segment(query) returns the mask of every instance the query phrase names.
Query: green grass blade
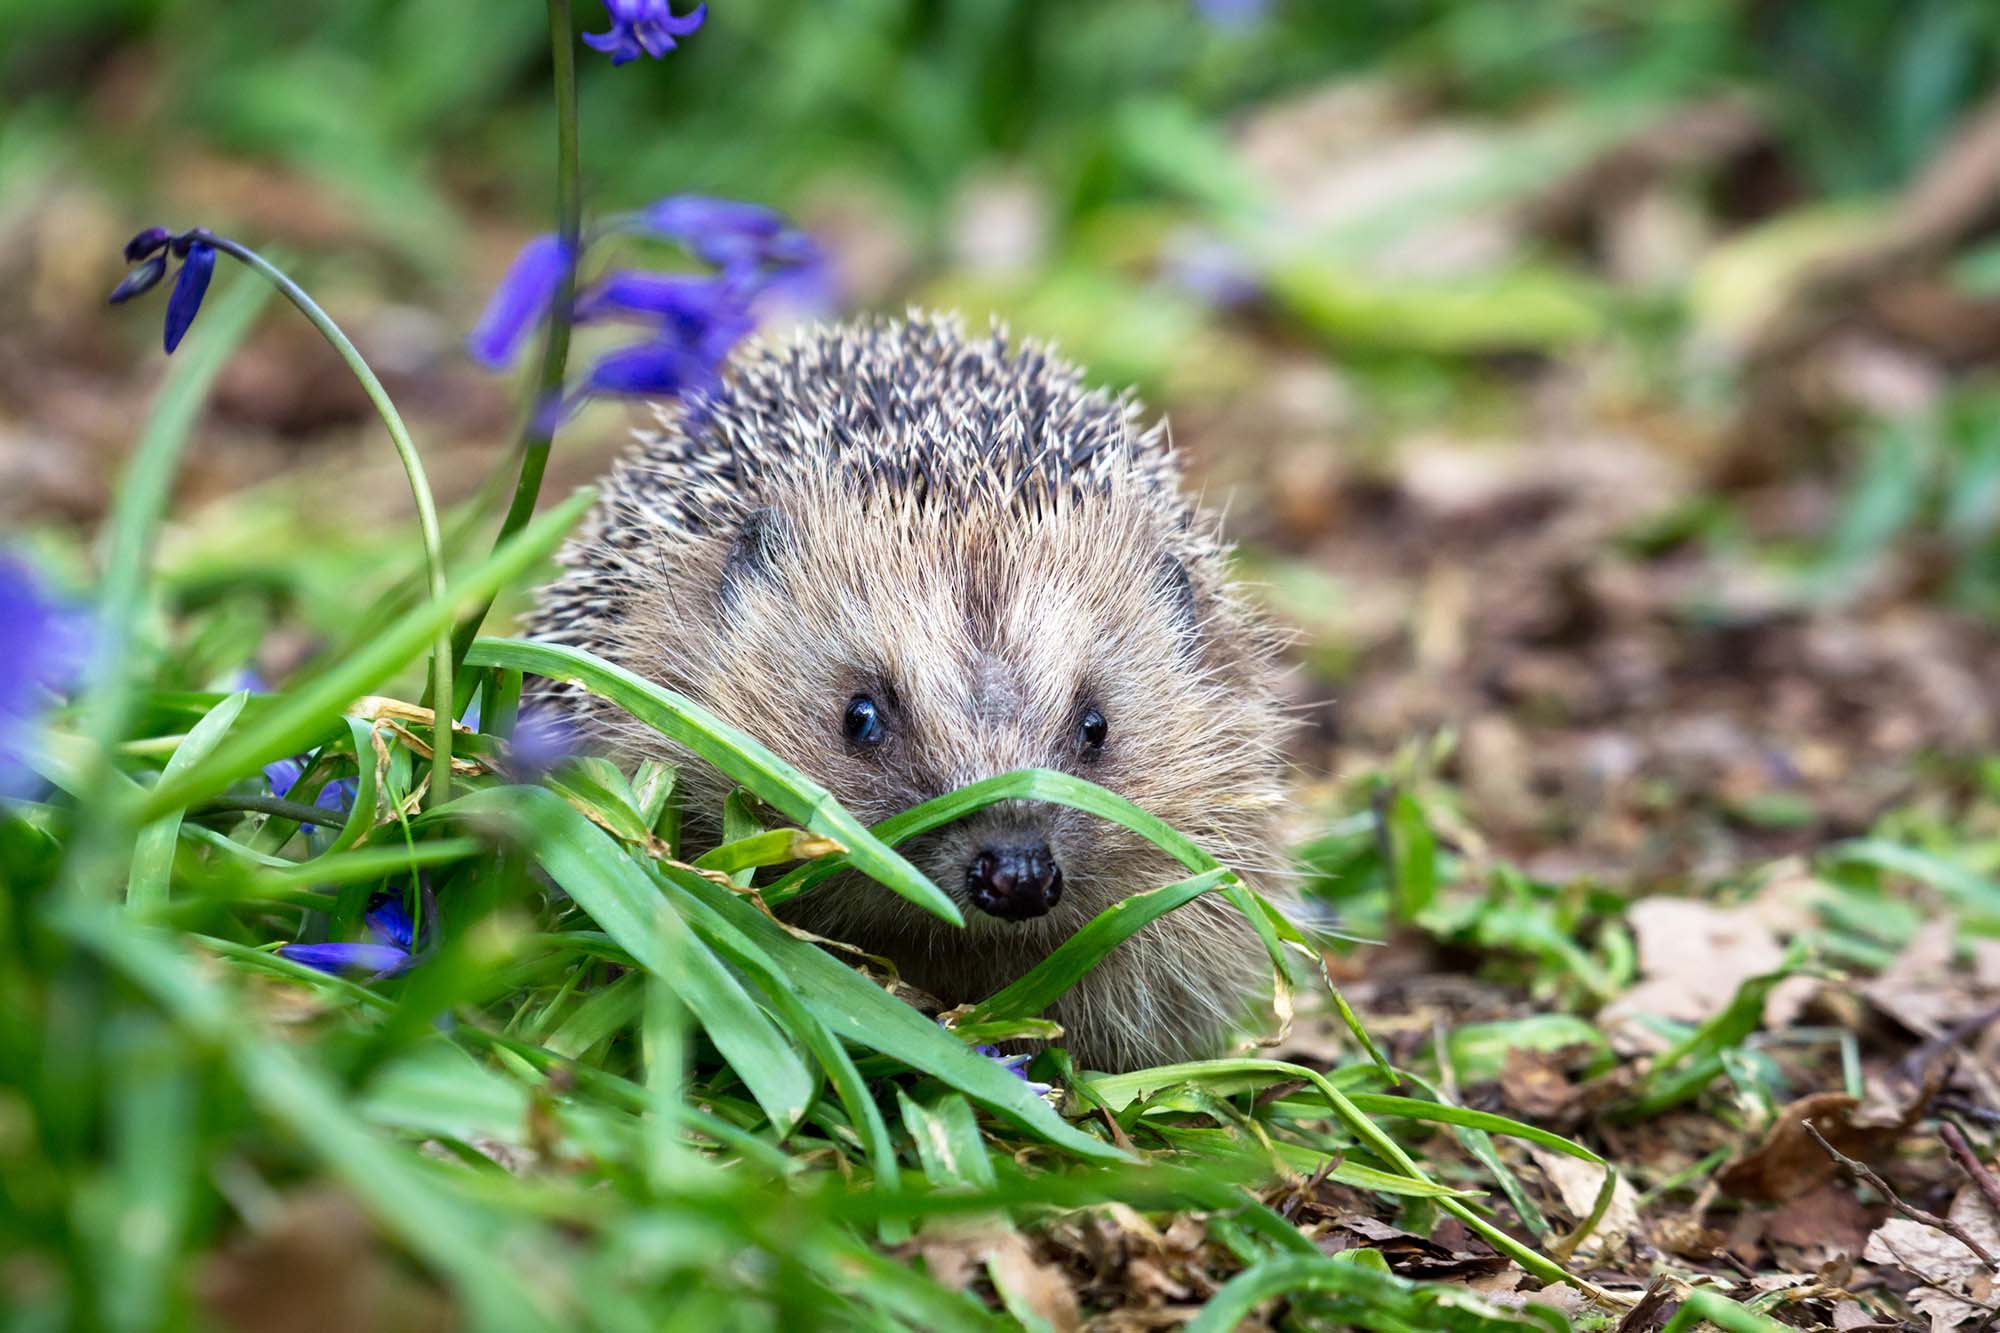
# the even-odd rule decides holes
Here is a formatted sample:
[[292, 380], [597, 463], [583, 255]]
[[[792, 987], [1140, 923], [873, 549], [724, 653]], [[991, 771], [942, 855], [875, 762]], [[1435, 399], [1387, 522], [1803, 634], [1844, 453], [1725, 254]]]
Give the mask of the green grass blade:
[[1659, 1333], [1690, 1333], [1705, 1321], [1726, 1333], [1787, 1333], [1787, 1326], [1756, 1313], [1716, 1293], [1697, 1288], [1692, 1290], [1675, 1314], [1661, 1329]]
[[[1339, 1155], [1301, 1144], [1273, 1138], [1261, 1147], [1289, 1169], [1304, 1177], [1318, 1173], [1338, 1183], [1393, 1196], [1430, 1199], [1479, 1197], [1479, 1192], [1423, 1182], [1344, 1159]], [[1233, 1129], [1162, 1124], [1147, 1127], [1173, 1147], [1188, 1150], [1209, 1162], [1243, 1153], [1249, 1143]]]
[[1435, 1331], [1439, 1333], [1510, 1333], [1568, 1327], [1554, 1311], [1506, 1313], [1490, 1308], [1469, 1291], [1442, 1284], [1422, 1286], [1352, 1263], [1329, 1258], [1286, 1255], [1255, 1265], [1225, 1283], [1186, 1327], [1187, 1333], [1229, 1333], [1247, 1320], [1259, 1303], [1290, 1292], [1316, 1292], [1334, 1297], [1329, 1310], [1315, 1310], [1314, 1326], [1356, 1326], [1373, 1329]]
[[839, 1037], [931, 1075], [1012, 1125], [1091, 1161], [1126, 1161], [1125, 1152], [1068, 1124], [1015, 1074], [974, 1051], [938, 1025], [813, 944], [798, 939], [741, 897], [701, 877], [679, 872], [668, 877], [671, 884], [756, 944], [790, 982], [794, 994]]
[[642, 991], [647, 973], [634, 970], [592, 992], [566, 1016], [544, 1043], [550, 1050], [572, 1059], [582, 1058], [593, 1048], [640, 1018], [647, 1002]]
[[649, 1105], [644, 1123], [643, 1162], [646, 1175], [655, 1190], [665, 1194], [679, 1187], [704, 1166], [696, 1155], [685, 1151], [681, 1136], [688, 1067], [689, 1012], [672, 986], [659, 977], [646, 977], [642, 1023], [644, 1072]]
[[321, 861], [350, 849], [373, 829], [378, 803], [378, 767], [373, 743], [374, 733], [372, 722], [348, 716], [343, 718], [355, 751], [357, 770], [357, 784], [354, 802], [342, 827], [330, 845], [316, 860]]
[[769, 830], [728, 842], [706, 853], [693, 863], [699, 867], [731, 875], [743, 871], [835, 854], [844, 850], [840, 845], [822, 837], [799, 830], [786, 828]]
[[927, 1178], [938, 1187], [994, 1188], [998, 1183], [970, 1103], [960, 1093], [941, 1094], [925, 1104], [898, 1088], [897, 1097], [905, 1129], [910, 1133]]
[[1962, 912], [1973, 913], [1989, 920], [2000, 920], [2000, 883], [1957, 863], [1924, 850], [1881, 839], [1863, 839], [1840, 844], [1827, 855], [1832, 862], [1864, 865], [1923, 882], [1949, 897]]
[[963, 1023], [973, 1024], [1038, 1015], [1138, 930], [1224, 883], [1230, 872], [1219, 868], [1185, 880], [1129, 897], [1100, 913], [1022, 977], [974, 1007]]
[[[127, 907], [138, 914], [151, 914], [167, 902], [183, 812], [177, 807], [141, 830], [135, 848], [127, 895]], [[170, 757], [163, 771], [162, 782], [179, 777], [213, 751], [240, 715], [249, 697], [247, 691], [240, 691], [223, 699], [196, 724]]]
[[[894, 1193], [900, 1186], [900, 1168], [886, 1124], [875, 1099], [848, 1051], [812, 1008], [796, 992], [793, 976], [757, 943], [704, 906], [698, 893], [687, 893], [691, 886], [715, 887], [712, 882], [675, 867], [655, 867], [669, 898], [702, 940], [755, 981], [766, 1001], [822, 1065], [854, 1127], [860, 1133], [880, 1189]], [[893, 1228], [884, 1241], [895, 1244], [906, 1237]]]
[[[1192, 872], [1205, 873], [1222, 867], [1194, 841], [1144, 809], [1106, 789], [1072, 775], [1045, 769], [1023, 769], [977, 781], [880, 822], [872, 832], [892, 847], [1005, 800], [1035, 800], [1070, 806], [1119, 824], [1159, 846]], [[775, 906], [811, 889], [845, 868], [844, 858], [830, 858], [792, 872], [775, 883], [763, 896]]]
[[303, 750], [325, 735], [329, 718], [339, 715], [353, 700], [375, 688], [427, 649], [438, 628], [523, 575], [560, 542], [594, 499], [594, 493], [585, 489], [534, 521], [513, 540], [455, 583], [445, 601], [428, 602], [401, 616], [379, 636], [310, 683], [293, 692], [249, 728], [202, 763], [172, 781], [163, 781], [141, 807], [140, 818], [149, 820], [219, 792], [231, 782], [270, 761]]
[[94, 1249], [103, 1284], [105, 1323], [119, 1333], [156, 1329], [167, 1306], [194, 1207], [202, 1149], [199, 1139], [201, 1100], [195, 1053], [157, 1018], [120, 1017], [114, 1038], [122, 1055], [112, 1068], [108, 1102], [112, 1154], [109, 1198], [85, 1190], [78, 1199], [80, 1213], [102, 1201], [104, 1228]]
[[796, 1124], [812, 1102], [818, 1083], [796, 1050], [709, 948], [691, 937], [679, 914], [659, 893], [651, 877], [612, 838], [553, 792], [533, 787], [501, 787], [471, 792], [432, 813], [439, 817], [503, 816], [517, 819], [529, 833], [537, 861], [603, 929], [647, 971], [674, 986], [730, 1066], [783, 1134]]
[[1503, 1116], [1454, 1105], [1384, 1094], [1352, 1093], [1347, 1097], [1359, 1110], [1371, 1115], [1411, 1119], [1444, 1125], [1464, 1127], [1534, 1143], [1553, 1151], [1601, 1166], [1606, 1165], [1604, 1159], [1588, 1149], [1553, 1133]]
[[1764, 1005], [1772, 989], [1796, 970], [1802, 960], [1801, 946], [1796, 943], [1776, 971], [1746, 979], [1724, 1009], [1695, 1028], [1685, 1039], [1655, 1058], [1625, 1104], [1615, 1107], [1615, 1116], [1627, 1120], [1649, 1116], [1697, 1096], [1721, 1069], [1721, 1052], [1740, 1046], [1761, 1024]]
[[[1092, 1093], [1115, 1107], [1125, 1105], [1145, 1091], [1178, 1082], [1265, 1073], [1303, 1079], [1314, 1086], [1334, 1114], [1376, 1156], [1418, 1182], [1433, 1183], [1407, 1152], [1322, 1073], [1304, 1066], [1275, 1061], [1252, 1059], [1224, 1059], [1189, 1063], [1089, 1080]], [[1549, 1257], [1509, 1236], [1456, 1198], [1442, 1198], [1438, 1203], [1502, 1252], [1546, 1282], [1561, 1282], [1590, 1289]]]
[[479, 639], [465, 658], [471, 665], [515, 669], [583, 687], [614, 704], [700, 757], [801, 827], [846, 846], [844, 862], [948, 922], [963, 924], [959, 910], [941, 890], [839, 805], [825, 789], [752, 738], [692, 700], [582, 651], [564, 646], [505, 639]]

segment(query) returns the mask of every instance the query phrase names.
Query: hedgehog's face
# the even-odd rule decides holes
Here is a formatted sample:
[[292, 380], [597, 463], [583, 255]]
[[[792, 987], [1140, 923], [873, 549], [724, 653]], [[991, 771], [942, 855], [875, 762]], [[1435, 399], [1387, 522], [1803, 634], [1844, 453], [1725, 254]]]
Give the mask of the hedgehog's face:
[[[1262, 643], [1220, 585], [1219, 560], [1181, 533], [1163, 530], [1156, 506], [1106, 496], [1037, 516], [975, 505], [955, 511], [918, 507], [889, 519], [837, 490], [792, 496], [748, 516], [704, 561], [718, 634], [700, 660], [676, 652], [676, 681], [824, 784], [866, 823], [985, 777], [1027, 767], [1066, 770], [1118, 792], [1225, 856], [1255, 850], [1274, 801], [1278, 726]], [[1020, 801], [993, 807], [909, 844], [905, 852], [965, 908], [971, 930], [1058, 938], [1115, 900], [1187, 874], [1156, 848], [1115, 825], [1066, 807]], [[842, 923], [861, 932], [909, 913], [886, 893], [861, 886], [838, 893]]]

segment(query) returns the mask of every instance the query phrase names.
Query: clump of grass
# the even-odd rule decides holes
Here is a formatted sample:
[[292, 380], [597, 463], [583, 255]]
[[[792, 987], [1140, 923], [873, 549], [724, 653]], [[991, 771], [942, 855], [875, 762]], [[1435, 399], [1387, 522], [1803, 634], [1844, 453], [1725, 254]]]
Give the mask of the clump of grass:
[[[969, 1046], [967, 1037], [1021, 1029], [1135, 930], [1205, 893], [1226, 892], [1266, 933], [1281, 980], [1303, 939], [1267, 902], [1179, 834], [1113, 794], [1066, 775], [1030, 771], [991, 779], [865, 830], [808, 778], [689, 701], [572, 649], [486, 638], [464, 660], [491, 731], [462, 734], [453, 798], [420, 806], [437, 721], [418, 706], [357, 699], [415, 663], [452, 608], [491, 595], [555, 543], [578, 512], [572, 501], [370, 643], [284, 692], [193, 694], [134, 688], [135, 733], [104, 751], [83, 713], [58, 721], [42, 764], [55, 790], [12, 808], [0, 834], [8, 885], [0, 979], [10, 1005], [6, 1236], [21, 1307], [54, 1321], [152, 1327], [196, 1318], [190, 1271], [256, 1215], [250, 1201], [337, 1181], [476, 1327], [773, 1326], [980, 1328], [1005, 1323], [1024, 1297], [998, 1280], [993, 1307], [892, 1257], [916, 1228], [972, 1212], [1028, 1226], [1052, 1211], [1111, 1203], [1197, 1214], [1239, 1268], [1196, 1325], [1222, 1329], [1277, 1295], [1304, 1321], [1387, 1329], [1566, 1329], [1550, 1307], [1499, 1310], [1449, 1286], [1408, 1282], [1352, 1257], [1332, 1258], [1259, 1198], [1258, 1185], [1292, 1171], [1453, 1213], [1544, 1281], [1586, 1284], [1501, 1226], [1480, 1189], [1433, 1180], [1395, 1126], [1513, 1137], [1598, 1163], [1580, 1144], [1503, 1117], [1385, 1090], [1397, 1076], [1366, 1046], [1331, 1072], [1259, 1059], [1215, 1060], [1114, 1076], [1078, 1073], [1054, 1050], [1021, 1075]], [[847, 867], [924, 903], [938, 892], [892, 851], [900, 839], [1008, 798], [1063, 801], [1124, 825], [1180, 857], [1192, 875], [1108, 910], [1030, 974], [943, 1029], [864, 969], [789, 932], [764, 909]], [[525, 669], [582, 684], [699, 755], [796, 828], [749, 831], [690, 866], [681, 857], [677, 773], [579, 759], [532, 783], [510, 778], [504, 736]], [[416, 922], [411, 965], [386, 976], [329, 976], [279, 956], [281, 942], [353, 939], [385, 898]], [[307, 837], [292, 811], [255, 802], [267, 758], [300, 750], [321, 775], [353, 773], [358, 799], [340, 827]], [[101, 824], [90, 881], [73, 873], [92, 825]], [[378, 1258], [354, 1256], [357, 1283]]]

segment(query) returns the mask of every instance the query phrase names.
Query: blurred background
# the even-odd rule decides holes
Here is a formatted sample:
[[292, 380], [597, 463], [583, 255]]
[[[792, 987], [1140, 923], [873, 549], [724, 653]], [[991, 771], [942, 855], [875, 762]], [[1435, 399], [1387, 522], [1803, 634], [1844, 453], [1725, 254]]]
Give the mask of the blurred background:
[[[707, 27], [666, 60], [617, 71], [580, 51], [587, 201], [594, 214], [685, 191], [764, 201], [793, 213], [832, 249], [849, 309], [943, 305], [1047, 339], [1163, 412], [1278, 616], [1297, 630], [1301, 839], [1314, 872], [1355, 884], [1370, 842], [1321, 831], [1361, 793], [1424, 791], [1423, 822], [1460, 854], [1502, 856], [1540, 878], [1672, 887], [1868, 831], [1996, 845], [2000, 698], [2000, 95], [2000, 8], [1973, 0], [1667, 0], [1643, 7], [1592, 0], [715, 0]], [[462, 338], [517, 245], [551, 221], [553, 140], [543, 8], [527, 0], [360, 0], [224, 5], [212, 0], [0, 1], [0, 527], [80, 577], [124, 454], [163, 370], [157, 308], [106, 309], [124, 239], [144, 224], [211, 225], [283, 257], [353, 335], [404, 407], [445, 498], [466, 499], [507, 457], [519, 387], [473, 368]], [[193, 688], [250, 664], [275, 681], [416, 567], [407, 493], [367, 403], [308, 326], [275, 304], [225, 376], [192, 452], [161, 560], [172, 595], [219, 614], [174, 657]], [[595, 476], [633, 414], [606, 404], [564, 433], [546, 496]], [[578, 0], [579, 28], [602, 29], [601, 7]]]

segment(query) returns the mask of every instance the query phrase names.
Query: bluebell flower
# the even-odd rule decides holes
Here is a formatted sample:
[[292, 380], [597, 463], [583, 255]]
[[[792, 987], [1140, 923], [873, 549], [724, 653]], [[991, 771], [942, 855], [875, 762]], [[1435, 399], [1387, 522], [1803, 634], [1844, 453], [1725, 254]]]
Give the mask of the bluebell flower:
[[730, 344], [754, 323], [744, 309], [744, 294], [736, 284], [724, 278], [622, 270], [609, 273], [580, 295], [573, 315], [577, 324], [626, 317], [673, 325], [690, 344], [709, 338]]
[[[641, 324], [649, 335], [604, 357], [584, 375], [572, 396], [544, 405], [541, 427], [549, 430], [582, 396], [592, 393], [670, 397], [715, 387], [730, 353], [755, 328], [759, 304], [772, 299], [808, 308], [830, 303], [829, 269], [820, 246], [781, 214], [763, 206], [701, 196], [673, 196], [607, 223], [606, 232], [634, 233], [675, 242], [720, 272], [709, 274], [672, 274], [618, 269], [581, 288], [569, 313], [576, 324], [617, 321]], [[468, 341], [472, 357], [496, 370], [511, 361], [531, 330], [547, 316], [571, 259], [555, 236], [536, 237], [517, 257]]]
[[692, 389], [712, 389], [731, 350], [756, 327], [740, 288], [725, 278], [622, 271], [608, 275], [579, 299], [575, 314], [578, 324], [618, 318], [637, 319], [653, 325], [652, 339], [607, 355], [593, 367], [586, 381], [590, 389], [607, 393], [675, 396]]
[[680, 244], [702, 261], [720, 269], [747, 299], [761, 293], [780, 292], [795, 305], [816, 306], [826, 303], [831, 295], [830, 274], [823, 250], [811, 236], [774, 209], [744, 202], [697, 195], [668, 196], [629, 217], [626, 226]]
[[509, 745], [508, 756], [511, 772], [518, 780], [528, 782], [536, 781], [559, 763], [576, 753], [579, 739], [573, 727], [556, 714], [544, 709], [524, 714], [519, 718]]
[[1033, 1060], [1033, 1055], [1028, 1053], [1009, 1055], [1002, 1053], [998, 1047], [990, 1045], [977, 1045], [972, 1048], [977, 1053], [994, 1061], [1022, 1080], [1035, 1095], [1042, 1096], [1052, 1091], [1052, 1085], [1032, 1080], [1025, 1074], [1026, 1066]]
[[160, 282], [166, 272], [167, 258], [163, 252], [146, 259], [131, 271], [114, 289], [109, 298], [109, 304], [121, 304], [149, 291]]
[[281, 945], [276, 951], [279, 956], [312, 968], [334, 974], [392, 975], [409, 967], [413, 961], [414, 924], [398, 898], [378, 897], [364, 915], [364, 923], [371, 940], [351, 943], [300, 944]]
[[198, 313], [210, 283], [216, 260], [216, 252], [212, 246], [195, 241], [189, 246], [169, 297], [164, 329], [164, 349], [169, 355], [176, 350]]
[[468, 349], [475, 360], [492, 371], [504, 368], [512, 359], [526, 334], [544, 318], [557, 294], [571, 259], [568, 251], [555, 234], [536, 236], [520, 251], [468, 339]]
[[164, 276], [169, 252], [183, 260], [168, 300], [163, 339], [166, 352], [172, 354], [184, 338], [199, 311], [211, 281], [217, 259], [212, 236], [198, 228], [175, 236], [162, 227], [147, 227], [132, 238], [123, 249], [126, 260], [136, 266], [108, 297], [111, 304], [121, 304], [151, 290]]
[[153, 226], [144, 229], [129, 240], [124, 249], [124, 255], [128, 263], [135, 263], [166, 249], [174, 238], [165, 227]]
[[583, 41], [593, 49], [610, 56], [615, 67], [644, 55], [660, 59], [677, 46], [676, 39], [690, 35], [701, 27], [706, 17], [706, 4], [699, 5], [685, 16], [674, 16], [670, 0], [604, 0], [614, 26], [603, 34], [583, 34]]
[[[352, 809], [358, 794], [358, 778], [342, 778], [324, 783], [313, 801], [316, 807], [344, 817]], [[281, 798], [286, 797], [303, 775], [309, 763], [306, 756], [298, 756], [274, 761], [264, 766], [264, 773], [273, 795]], [[317, 825], [303, 824], [300, 831], [309, 836], [316, 831]]]
[[615, 351], [597, 360], [584, 381], [589, 391], [606, 394], [674, 398], [688, 391], [706, 389], [718, 380], [718, 367], [705, 361], [672, 340], [662, 338]]
[[0, 796], [23, 796], [41, 786], [38, 778], [24, 760], [51, 691], [69, 686], [80, 675], [89, 647], [89, 625], [83, 613], [53, 597], [29, 564], [15, 557], [0, 552], [0, 642], [8, 646], [0, 665]]
[[253, 694], [261, 694], [270, 692], [270, 685], [254, 666], [241, 666], [228, 677], [227, 692], [247, 691]]
[[1260, 277], [1254, 261], [1241, 248], [1220, 236], [1201, 232], [1184, 232], [1172, 238], [1162, 259], [1162, 277], [1194, 297], [1217, 307], [1234, 308], [1251, 304], [1262, 296]]

